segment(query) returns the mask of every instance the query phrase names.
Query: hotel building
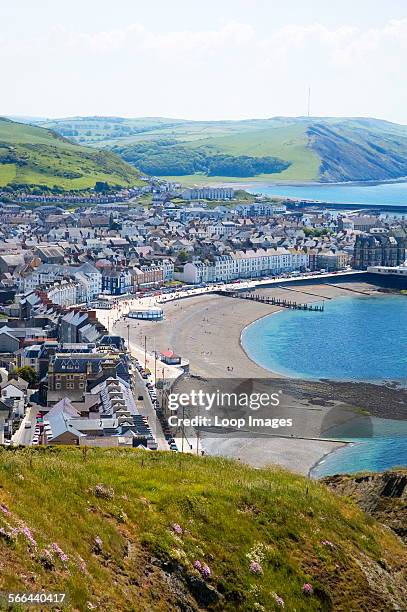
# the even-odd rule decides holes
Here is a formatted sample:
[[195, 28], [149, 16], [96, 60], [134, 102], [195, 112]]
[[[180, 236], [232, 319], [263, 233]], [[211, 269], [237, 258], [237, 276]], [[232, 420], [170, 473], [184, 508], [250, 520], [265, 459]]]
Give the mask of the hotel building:
[[195, 284], [210, 282], [229, 281], [238, 279], [263, 277], [269, 274], [277, 274], [304, 269], [308, 267], [308, 255], [302, 251], [282, 248], [251, 249], [236, 251], [227, 255], [214, 257], [213, 261], [197, 261], [185, 264], [182, 274], [176, 276], [185, 282]]

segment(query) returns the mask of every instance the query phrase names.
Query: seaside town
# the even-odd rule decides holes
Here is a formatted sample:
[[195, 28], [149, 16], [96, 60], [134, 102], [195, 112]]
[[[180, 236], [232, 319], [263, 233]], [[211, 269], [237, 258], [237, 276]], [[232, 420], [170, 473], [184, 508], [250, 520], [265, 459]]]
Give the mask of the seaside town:
[[[0, 360], [1, 364], [0, 445], [74, 444], [88, 446], [126, 446], [175, 451], [184, 450], [184, 442], [174, 438], [168, 427], [164, 392], [171, 380], [188, 369], [188, 355], [177, 355], [170, 346], [152, 346], [152, 337], [143, 336], [143, 323], [165, 319], [165, 302], [203, 293], [243, 287], [245, 282], [262, 282], [367, 271], [380, 274], [407, 275], [407, 221], [403, 216], [357, 211], [332, 211], [317, 205], [300, 209], [287, 200], [252, 195], [229, 187], [184, 189], [176, 184], [150, 179], [145, 186], [111, 195], [75, 196], [39, 196], [19, 194], [12, 202], [8, 196], [0, 205]], [[131, 325], [137, 325], [137, 342], [130, 342]], [[113, 326], [122, 321], [120, 334]]]
[[204, 3], [83, 0], [3, 2], [0, 11], [1, 98], [0, 103], [0, 611], [114, 612], [407, 612], [407, 105], [407, 2], [259, 2], [210, 0]]

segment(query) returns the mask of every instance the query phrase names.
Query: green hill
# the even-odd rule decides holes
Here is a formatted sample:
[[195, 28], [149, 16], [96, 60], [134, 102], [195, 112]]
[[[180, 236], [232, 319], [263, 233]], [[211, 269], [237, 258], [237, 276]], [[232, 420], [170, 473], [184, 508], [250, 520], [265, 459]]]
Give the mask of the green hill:
[[[406, 600], [404, 577], [406, 548], [391, 531], [363, 513], [355, 504], [330, 492], [326, 486], [279, 469], [254, 469], [225, 459], [119, 449], [46, 448], [0, 449], [0, 592], [67, 592], [67, 603], [57, 609], [117, 611], [196, 611], [200, 610], [271, 611], [284, 607], [288, 611], [378, 611], [401, 610]], [[28, 609], [16, 606], [8, 609]]]
[[47, 129], [0, 118], [0, 187], [19, 188], [17, 187], [56, 188], [62, 190], [86, 190], [95, 186], [96, 181], [106, 182], [110, 185], [126, 187], [139, 184], [139, 172], [111, 152], [80, 146]]
[[[389, 180], [407, 176], [407, 127], [380, 120], [364, 118], [290, 118], [280, 117], [239, 121], [188, 121], [160, 118], [129, 119], [97, 117], [51, 120], [42, 124], [81, 143], [109, 148], [131, 163], [137, 162], [141, 170], [165, 176], [173, 176], [185, 183], [243, 180], [310, 181], [334, 182], [349, 181]], [[221, 156], [228, 158], [222, 161]]]

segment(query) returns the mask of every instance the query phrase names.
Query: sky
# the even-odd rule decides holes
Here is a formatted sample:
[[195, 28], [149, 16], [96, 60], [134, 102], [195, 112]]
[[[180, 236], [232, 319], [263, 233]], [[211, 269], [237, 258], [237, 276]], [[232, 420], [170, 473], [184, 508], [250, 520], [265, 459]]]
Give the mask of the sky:
[[50, 117], [83, 116], [89, 115], [130, 117], [155, 116], [204, 120], [303, 115], [307, 113], [308, 88], [311, 87], [311, 116], [370, 116], [407, 124], [407, 0], [278, 0], [99, 0], [0, 0], [0, 115]]

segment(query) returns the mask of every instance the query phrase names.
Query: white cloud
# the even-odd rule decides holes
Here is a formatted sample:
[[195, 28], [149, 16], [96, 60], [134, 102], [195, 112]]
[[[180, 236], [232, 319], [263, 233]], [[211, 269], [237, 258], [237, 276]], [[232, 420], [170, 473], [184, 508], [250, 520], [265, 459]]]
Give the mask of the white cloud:
[[[306, 25], [288, 25], [275, 30], [270, 24], [270, 34], [261, 35], [249, 24], [233, 21], [212, 29], [157, 32], [138, 22], [121, 28], [95, 32], [71, 32], [60, 25], [43, 37], [0, 39], [0, 63], [3, 57], [3, 80], [20, 78], [14, 85], [3, 90], [3, 104], [8, 112], [30, 112], [22, 96], [28, 87], [35, 96], [30, 101], [33, 113], [42, 114], [153, 114], [210, 118], [281, 114], [300, 114], [304, 109], [305, 87], [309, 82], [318, 92], [318, 112], [322, 114], [374, 114], [402, 120], [400, 98], [407, 98], [407, 86], [404, 76], [407, 59], [407, 18], [387, 22], [380, 27], [363, 30], [345, 25], [333, 29], [317, 22]], [[56, 92], [64, 91], [64, 99], [59, 102]], [[163, 90], [171, 91], [172, 95], [162, 96]], [[391, 105], [392, 93], [397, 101]]]

